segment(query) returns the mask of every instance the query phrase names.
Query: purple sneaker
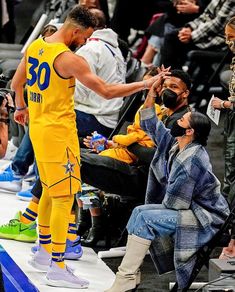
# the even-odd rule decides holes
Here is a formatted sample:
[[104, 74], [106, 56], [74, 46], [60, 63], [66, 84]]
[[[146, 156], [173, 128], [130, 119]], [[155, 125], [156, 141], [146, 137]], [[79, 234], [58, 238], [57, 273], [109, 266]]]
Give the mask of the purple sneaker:
[[69, 241], [71, 240], [67, 239], [66, 244], [66, 248], [64, 258], [69, 260], [73, 260], [78, 259], [82, 256], [83, 252], [81, 245], [80, 236], [79, 236], [73, 241]]
[[[83, 252], [81, 245], [80, 236], [79, 236], [73, 241], [69, 241], [71, 240], [67, 239], [66, 244], [66, 248], [65, 252], [64, 259], [70, 260], [74, 260], [78, 259], [82, 256]], [[32, 253], [35, 254], [39, 249], [39, 245], [36, 245], [31, 248]]]
[[88, 288], [89, 284], [90, 283], [86, 280], [81, 278], [73, 274], [73, 271], [68, 267], [66, 265], [64, 269], [58, 267], [58, 265], [52, 261], [50, 266], [46, 275], [46, 281], [47, 285], [57, 287], [71, 288], [75, 288], [79, 289]]
[[42, 247], [40, 247], [33, 256], [28, 262], [31, 266], [37, 269], [42, 271], [47, 272], [50, 265], [51, 259], [51, 255]]

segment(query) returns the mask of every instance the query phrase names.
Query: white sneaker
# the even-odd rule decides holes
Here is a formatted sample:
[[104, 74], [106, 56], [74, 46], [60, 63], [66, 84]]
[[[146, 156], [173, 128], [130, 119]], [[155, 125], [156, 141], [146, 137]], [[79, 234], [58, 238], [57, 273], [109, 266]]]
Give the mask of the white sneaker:
[[41, 271], [47, 272], [50, 265], [51, 260], [51, 256], [44, 248], [40, 247], [39, 249], [28, 262], [32, 267]]
[[47, 285], [57, 287], [72, 288], [81, 289], [88, 288], [89, 284], [90, 283], [86, 280], [81, 278], [73, 274], [73, 271], [67, 266], [63, 269], [59, 267], [58, 266], [57, 264], [52, 261], [49, 269], [48, 270], [46, 277], [46, 281]]
[[18, 149], [12, 142], [13, 141], [8, 141], [7, 150], [5, 155], [3, 159], [6, 160], [13, 160]]

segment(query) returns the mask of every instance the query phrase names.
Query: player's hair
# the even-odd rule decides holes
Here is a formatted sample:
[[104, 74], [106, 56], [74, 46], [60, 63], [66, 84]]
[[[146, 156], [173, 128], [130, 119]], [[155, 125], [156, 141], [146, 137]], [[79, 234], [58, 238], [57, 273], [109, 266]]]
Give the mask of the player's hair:
[[96, 27], [97, 21], [96, 19], [90, 11], [85, 7], [79, 5], [75, 5], [69, 13], [66, 19], [66, 22], [72, 23], [73, 25], [77, 25], [81, 26], [85, 29], [87, 29], [91, 27], [94, 28]]

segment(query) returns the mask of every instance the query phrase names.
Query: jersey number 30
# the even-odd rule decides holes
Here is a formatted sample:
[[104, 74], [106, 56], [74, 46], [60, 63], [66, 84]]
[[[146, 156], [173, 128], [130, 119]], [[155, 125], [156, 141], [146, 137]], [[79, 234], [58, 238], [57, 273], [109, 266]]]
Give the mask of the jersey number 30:
[[49, 64], [46, 62], [44, 62], [39, 65], [39, 63], [38, 59], [31, 57], [28, 58], [28, 63], [32, 65], [30, 66], [29, 71], [30, 76], [31, 74], [31, 79], [27, 79], [27, 84], [30, 86], [34, 85], [36, 81], [40, 90], [44, 90], [49, 86], [50, 76], [51, 71], [50, 70]]

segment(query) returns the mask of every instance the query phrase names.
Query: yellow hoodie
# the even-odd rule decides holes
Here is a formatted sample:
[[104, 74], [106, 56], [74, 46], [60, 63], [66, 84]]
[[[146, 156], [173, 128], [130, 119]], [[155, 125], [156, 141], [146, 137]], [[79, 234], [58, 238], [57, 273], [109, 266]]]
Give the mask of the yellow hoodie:
[[[103, 151], [99, 153], [99, 155], [111, 157], [120, 161], [122, 161], [128, 163], [128, 164], [135, 163], [138, 159], [134, 154], [127, 150], [128, 146], [134, 143], [138, 143], [142, 146], [148, 147], [152, 147], [155, 145], [154, 144], [150, 137], [141, 129], [140, 124], [139, 112], [140, 110], [143, 106], [141, 106], [135, 115], [134, 123], [133, 124], [128, 126], [127, 129], [127, 134], [123, 135], [118, 135], [114, 136], [112, 140], [116, 143], [118, 144], [117, 148], [110, 148]], [[155, 110], [158, 117], [158, 119], [162, 119], [162, 115], [160, 106], [156, 104], [155, 105]]]

